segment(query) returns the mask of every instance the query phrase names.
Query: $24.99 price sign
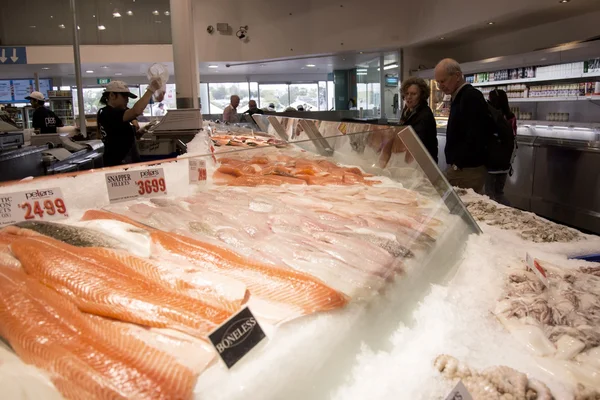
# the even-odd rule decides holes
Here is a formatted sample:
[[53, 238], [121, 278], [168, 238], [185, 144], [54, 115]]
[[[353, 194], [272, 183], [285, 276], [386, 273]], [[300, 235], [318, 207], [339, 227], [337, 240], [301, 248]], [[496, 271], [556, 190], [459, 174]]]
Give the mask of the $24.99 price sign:
[[47, 221], [68, 218], [68, 210], [60, 188], [51, 188], [19, 192], [0, 195], [0, 226], [25, 221]]
[[144, 170], [109, 173], [105, 174], [109, 198], [111, 203], [126, 201], [135, 199], [141, 197], [153, 197], [167, 194], [167, 190], [164, 172], [162, 168]]

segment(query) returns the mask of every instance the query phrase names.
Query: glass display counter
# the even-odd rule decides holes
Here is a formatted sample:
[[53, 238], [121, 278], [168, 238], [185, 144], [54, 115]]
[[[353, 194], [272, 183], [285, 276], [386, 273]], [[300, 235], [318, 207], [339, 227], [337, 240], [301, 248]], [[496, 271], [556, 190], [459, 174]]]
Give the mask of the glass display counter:
[[[129, 373], [146, 371], [143, 356], [114, 354], [123, 343], [96, 330], [99, 325], [136, 341], [136, 349], [163, 357], [168, 368], [148, 375], [151, 384], [177, 387], [171, 380], [184, 379], [189, 384], [177, 386], [178, 397], [203, 399], [280, 398], [323, 398], [344, 382], [365, 342], [374, 350], [390, 348], [390, 335], [405, 322], [433, 285], [447, 282], [457, 269], [468, 237], [481, 231], [410, 128], [378, 126], [254, 115], [262, 134], [237, 134], [234, 138], [200, 133], [188, 145], [189, 154], [173, 159], [5, 184], [0, 187], [3, 197], [15, 200], [3, 223], [27, 222], [19, 228], [34, 230], [51, 238], [26, 238], [34, 234], [11, 227], [1, 233], [13, 243], [8, 257], [19, 261], [22, 269], [12, 278], [26, 282], [12, 294], [26, 302], [54, 296], [70, 304], [74, 332], [89, 332], [90, 351], [103, 355], [111, 370], [119, 373], [125, 356]], [[267, 337], [249, 349], [230, 370], [218, 357], [219, 346], [211, 346], [207, 337], [247, 306]], [[26, 346], [0, 321], [0, 331], [23, 360], [31, 360], [31, 352], [41, 350], [64, 352], [86, 366], [88, 350], [72, 351], [48, 329], [40, 330]], [[78, 288], [37, 292], [24, 290], [38, 286], [44, 270], [60, 271], [66, 257], [75, 266], [65, 281], [59, 273], [44, 281], [49, 288], [68, 287], [75, 280], [85, 288], [118, 290], [119, 305], [104, 297], [90, 299]], [[84, 372], [93, 386], [126, 396], [148, 396], [143, 386], [123, 385], [103, 368]], [[64, 369], [52, 367], [35, 357], [33, 363], [52, 372], [62, 394], [81, 389]], [[20, 315], [23, 321], [33, 321], [59, 309], [33, 313], [8, 307], [2, 315]], [[119, 280], [96, 281], [92, 278], [99, 269], [119, 273]], [[20, 204], [42, 202], [40, 213], [23, 214]], [[159, 320], [144, 314], [144, 304], [154, 304]], [[46, 225], [53, 204], [52, 219], [64, 217], [60, 226]], [[244, 342], [248, 330], [227, 332]], [[26, 255], [31, 246], [40, 252], [36, 262]], [[184, 369], [183, 378], [169, 374], [175, 368]], [[44, 258], [45, 246], [52, 246], [52, 257]], [[192, 306], [199, 301], [215, 313]], [[181, 322], [172, 315], [192, 315]], [[30, 200], [27, 194], [36, 193], [40, 200]], [[54, 207], [58, 196], [64, 207]], [[142, 292], [130, 281], [146, 287]]]

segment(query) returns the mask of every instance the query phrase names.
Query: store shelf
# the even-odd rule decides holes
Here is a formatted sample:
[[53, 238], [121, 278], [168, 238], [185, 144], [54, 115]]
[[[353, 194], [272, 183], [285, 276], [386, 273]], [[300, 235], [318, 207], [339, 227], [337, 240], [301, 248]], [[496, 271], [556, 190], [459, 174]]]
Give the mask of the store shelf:
[[529, 83], [534, 82], [546, 82], [577, 79], [600, 77], [600, 71], [595, 73], [585, 73], [577, 74], [569, 76], [553, 78], [548, 77], [540, 78], [539, 77], [533, 78], [528, 78], [508, 80], [497, 81], [489, 82], [484, 82], [472, 83], [473, 87], [490, 86], [495, 86], [515, 84]]
[[509, 103], [526, 102], [553, 102], [576, 101], [587, 101], [600, 100], [600, 96], [580, 96], [578, 97], [541, 97], [519, 98], [509, 98]]

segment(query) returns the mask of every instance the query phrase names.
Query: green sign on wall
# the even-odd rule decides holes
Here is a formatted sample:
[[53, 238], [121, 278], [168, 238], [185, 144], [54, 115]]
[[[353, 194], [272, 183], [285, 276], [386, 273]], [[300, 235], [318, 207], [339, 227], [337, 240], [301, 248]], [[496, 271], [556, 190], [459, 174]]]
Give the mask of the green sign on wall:
[[107, 85], [112, 80], [109, 78], [98, 78], [97, 81], [99, 85]]

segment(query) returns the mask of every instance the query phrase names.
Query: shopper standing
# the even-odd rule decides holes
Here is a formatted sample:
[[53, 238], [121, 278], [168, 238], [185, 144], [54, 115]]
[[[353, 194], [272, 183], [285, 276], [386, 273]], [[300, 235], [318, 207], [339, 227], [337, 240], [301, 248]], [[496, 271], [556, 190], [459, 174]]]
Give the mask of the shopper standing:
[[237, 113], [237, 108], [240, 102], [240, 97], [237, 95], [232, 95], [230, 98], [230, 103], [225, 109], [223, 113], [223, 123], [237, 123], [240, 121], [239, 117]]
[[[514, 157], [515, 148], [511, 157], [511, 160], [507, 163], [508, 169], [499, 169], [489, 168], [485, 186], [485, 194], [492, 199], [500, 203], [508, 206], [509, 202], [504, 195], [504, 189], [508, 175], [512, 168], [511, 164]], [[503, 116], [512, 128], [513, 134], [516, 139], [517, 129], [517, 118], [510, 110], [508, 98], [506, 92], [502, 90], [495, 89], [489, 93], [489, 104], [497, 110], [501, 112]]]
[[[105, 106], [99, 110], [97, 117], [99, 131], [104, 144], [104, 166], [122, 165], [128, 156], [131, 162], [140, 162], [135, 142], [136, 136], [136, 129], [132, 122], [143, 113], [155, 92], [162, 88], [159, 79], [154, 79], [150, 83], [145, 93], [131, 108], [127, 107], [129, 99], [134, 99], [138, 97], [132, 93], [123, 81], [112, 81], [107, 85], [100, 101]], [[161, 92], [156, 100], [161, 103], [165, 94]]]
[[39, 130], [41, 134], [53, 134], [57, 133], [57, 127], [63, 127], [64, 125], [61, 119], [52, 111], [45, 107], [45, 96], [40, 92], [34, 91], [24, 99], [30, 100], [31, 105], [35, 110], [33, 114], [33, 120], [32, 122], [33, 128]]
[[438, 63], [435, 69], [435, 79], [440, 89], [444, 93], [451, 96], [451, 108], [447, 128], [445, 154], [448, 167], [445, 173], [447, 178], [451, 185], [463, 188], [470, 188], [479, 193], [483, 193], [487, 172], [485, 165], [486, 161], [486, 144], [494, 129], [494, 124], [485, 100], [481, 92], [465, 81], [460, 65], [454, 59], [444, 59]]
[[438, 146], [436, 122], [433, 113], [428, 104], [430, 89], [428, 84], [424, 79], [416, 77], [410, 77], [402, 83], [401, 92], [404, 99], [405, 105], [401, 115], [400, 125], [410, 125], [413, 129], [435, 162], [438, 163]]
[[243, 113], [251, 116], [255, 114], [264, 114], [264, 111], [259, 108], [258, 108], [257, 104], [255, 100], [250, 100], [248, 105], [249, 107], [249, 109]]

